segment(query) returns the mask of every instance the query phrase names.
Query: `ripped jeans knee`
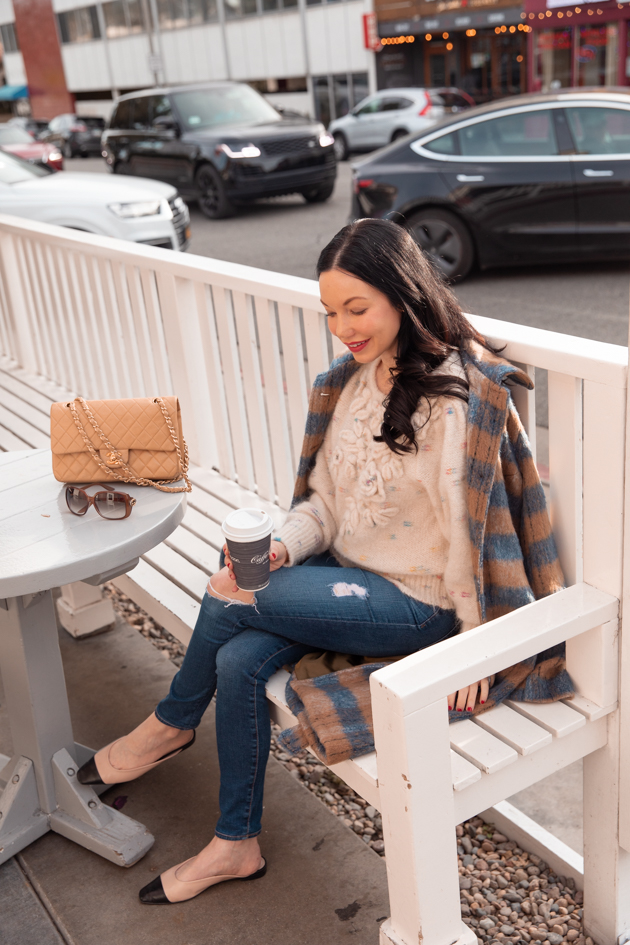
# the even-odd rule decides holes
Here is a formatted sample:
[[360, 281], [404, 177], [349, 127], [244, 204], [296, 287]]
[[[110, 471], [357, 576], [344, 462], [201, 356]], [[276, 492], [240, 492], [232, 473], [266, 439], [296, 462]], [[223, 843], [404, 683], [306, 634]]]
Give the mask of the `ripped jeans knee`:
[[367, 599], [369, 596], [369, 592], [367, 588], [354, 583], [341, 582], [338, 582], [328, 585], [332, 590], [332, 595], [335, 597], [341, 597], [354, 596], [360, 599]]

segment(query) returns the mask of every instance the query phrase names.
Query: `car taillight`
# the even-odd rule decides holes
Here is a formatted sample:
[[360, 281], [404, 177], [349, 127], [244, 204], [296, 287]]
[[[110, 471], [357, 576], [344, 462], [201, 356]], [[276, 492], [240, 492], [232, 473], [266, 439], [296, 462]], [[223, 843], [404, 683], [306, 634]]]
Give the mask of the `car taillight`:
[[432, 106], [431, 100], [429, 94], [425, 92], [425, 97], [426, 103], [424, 107], [420, 110], [418, 114], [423, 117], [428, 114]]
[[356, 195], [363, 189], [371, 187], [374, 183], [373, 179], [355, 179], [354, 184], [354, 191]]
[[77, 123], [77, 124], [72, 125], [70, 129], [71, 132], [85, 132], [88, 130], [86, 125], [81, 123]]

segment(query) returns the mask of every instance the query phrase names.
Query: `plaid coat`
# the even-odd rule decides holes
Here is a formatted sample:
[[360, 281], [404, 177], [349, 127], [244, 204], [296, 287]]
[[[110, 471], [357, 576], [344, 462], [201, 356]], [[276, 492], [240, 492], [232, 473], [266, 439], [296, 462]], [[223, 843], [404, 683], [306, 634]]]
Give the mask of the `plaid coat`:
[[[460, 352], [469, 387], [467, 438], [468, 450], [468, 514], [474, 573], [482, 623], [559, 590], [564, 584], [543, 491], [527, 438], [506, 382], [517, 383], [531, 389], [534, 383], [523, 371], [473, 341], [467, 341]], [[570, 696], [574, 691], [564, 665], [564, 647], [559, 646], [499, 673], [487, 702], [475, 711], [484, 711], [507, 697], [518, 700], [546, 702]], [[308, 479], [342, 389], [360, 365], [348, 354], [335, 360], [328, 371], [318, 376], [313, 385], [292, 507], [309, 497]], [[467, 716], [453, 711], [450, 720]]]

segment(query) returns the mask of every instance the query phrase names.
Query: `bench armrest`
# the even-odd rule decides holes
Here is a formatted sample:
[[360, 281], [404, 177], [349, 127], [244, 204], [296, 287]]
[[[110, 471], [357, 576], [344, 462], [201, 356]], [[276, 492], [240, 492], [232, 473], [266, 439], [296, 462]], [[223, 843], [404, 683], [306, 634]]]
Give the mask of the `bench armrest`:
[[548, 648], [617, 618], [619, 603], [618, 599], [585, 583], [580, 583], [523, 607], [471, 630], [419, 651], [372, 674], [370, 680], [372, 688], [383, 686], [395, 695], [406, 716], [429, 705], [470, 684], [519, 662]]

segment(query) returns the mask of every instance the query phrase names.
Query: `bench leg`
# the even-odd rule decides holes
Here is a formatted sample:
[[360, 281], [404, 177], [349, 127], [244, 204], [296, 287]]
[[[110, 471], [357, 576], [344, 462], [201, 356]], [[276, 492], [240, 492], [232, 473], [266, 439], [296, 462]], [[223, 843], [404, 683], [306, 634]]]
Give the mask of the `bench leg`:
[[380, 945], [454, 945], [474, 945], [477, 937], [461, 921], [447, 707], [446, 699], [406, 716], [403, 700], [379, 683], [374, 673], [371, 684], [380, 802], [383, 824], [391, 915], [381, 928]]
[[630, 940], [630, 853], [619, 847], [619, 710], [609, 715], [608, 744], [584, 758], [584, 932], [601, 945], [621, 945]]

